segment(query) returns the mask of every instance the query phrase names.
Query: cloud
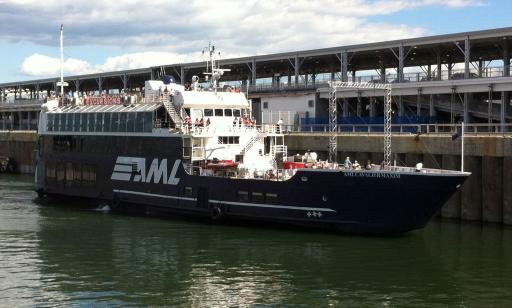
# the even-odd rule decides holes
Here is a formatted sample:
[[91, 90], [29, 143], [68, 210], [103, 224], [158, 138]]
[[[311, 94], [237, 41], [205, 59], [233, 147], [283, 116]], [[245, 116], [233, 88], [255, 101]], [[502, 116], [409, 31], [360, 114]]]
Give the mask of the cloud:
[[[36, 0], [0, 0], [0, 42], [26, 42], [49, 46], [58, 46], [58, 31], [61, 21], [65, 27], [65, 46], [99, 46], [123, 50], [124, 55], [106, 59], [103, 64], [93, 65], [82, 59], [67, 59], [65, 67], [68, 74], [123, 69], [182, 62], [197, 59], [197, 52], [204, 48], [208, 39], [213, 41], [224, 51], [224, 57], [260, 54], [327, 47], [350, 44], [415, 37], [427, 34], [426, 29], [400, 24], [371, 22], [372, 17], [428, 6], [439, 6], [456, 9], [467, 6], [483, 5], [480, 1], [470, 0], [325, 0], [321, 1], [301, 0], [250, 0], [244, 1], [218, 0], [212, 5], [199, 0], [190, 0], [185, 4], [179, 0], [156, 0], [149, 2], [130, 0], [107, 1], [101, 0], [78, 1]], [[49, 59], [39, 54], [34, 54], [25, 60], [20, 67], [22, 73], [33, 76], [53, 75]]]

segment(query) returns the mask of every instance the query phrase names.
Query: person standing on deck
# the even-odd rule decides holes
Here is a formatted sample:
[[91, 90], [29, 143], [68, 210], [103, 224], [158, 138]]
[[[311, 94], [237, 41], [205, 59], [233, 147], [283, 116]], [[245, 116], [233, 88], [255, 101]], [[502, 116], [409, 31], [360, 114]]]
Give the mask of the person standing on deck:
[[350, 169], [352, 168], [352, 164], [350, 160], [350, 157], [346, 157], [345, 161], [344, 162], [344, 168], [346, 169]]

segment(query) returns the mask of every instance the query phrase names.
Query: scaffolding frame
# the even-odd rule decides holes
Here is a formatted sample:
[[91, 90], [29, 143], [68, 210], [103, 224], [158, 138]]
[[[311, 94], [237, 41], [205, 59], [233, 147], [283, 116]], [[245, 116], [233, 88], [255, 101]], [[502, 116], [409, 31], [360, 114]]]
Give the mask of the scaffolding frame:
[[392, 143], [391, 139], [392, 135], [391, 130], [392, 106], [392, 85], [384, 83], [350, 82], [343, 82], [338, 81], [334, 82], [329, 82], [329, 131], [330, 135], [329, 142], [329, 160], [332, 164], [337, 162], [337, 135], [338, 131], [337, 118], [337, 91], [340, 89], [365, 89], [384, 90], [384, 145], [383, 149], [384, 157], [384, 166], [387, 167], [391, 166], [392, 147]]

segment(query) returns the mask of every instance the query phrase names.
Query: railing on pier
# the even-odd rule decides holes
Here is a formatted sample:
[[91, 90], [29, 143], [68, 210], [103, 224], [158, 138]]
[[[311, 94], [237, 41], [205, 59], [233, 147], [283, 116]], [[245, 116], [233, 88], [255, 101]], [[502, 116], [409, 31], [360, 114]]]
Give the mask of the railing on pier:
[[[392, 124], [392, 134], [454, 134], [460, 132], [461, 128], [461, 124]], [[464, 124], [464, 130], [466, 134], [503, 134], [512, 135], [512, 124], [494, 124], [474, 123], [474, 124]], [[342, 134], [382, 134], [384, 130], [383, 124], [338, 124], [337, 129], [337, 133]], [[324, 133], [328, 134], [330, 132], [328, 124], [305, 124], [303, 125], [283, 125], [284, 132], [292, 134], [299, 133]]]

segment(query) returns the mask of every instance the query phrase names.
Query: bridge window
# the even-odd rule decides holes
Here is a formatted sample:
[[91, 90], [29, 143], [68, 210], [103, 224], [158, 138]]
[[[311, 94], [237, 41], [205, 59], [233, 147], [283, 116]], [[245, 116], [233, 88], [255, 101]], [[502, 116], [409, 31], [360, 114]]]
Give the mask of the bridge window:
[[223, 116], [223, 109], [215, 109], [215, 116]]
[[73, 127], [73, 114], [69, 113], [64, 115], [66, 116], [66, 124], [65, 131], [72, 131]]
[[233, 116], [236, 117], [240, 117], [241, 113], [240, 109], [233, 109]]
[[224, 109], [224, 116], [229, 117], [233, 116], [232, 111], [232, 109]]
[[213, 109], [204, 109], [204, 115], [205, 117], [209, 117], [213, 116], [214, 112], [213, 114]]
[[239, 144], [239, 136], [219, 136], [218, 139], [218, 143], [221, 144]]
[[199, 118], [203, 117], [203, 113], [202, 109], [193, 109], [191, 110], [192, 114], [191, 117], [194, 118]]

